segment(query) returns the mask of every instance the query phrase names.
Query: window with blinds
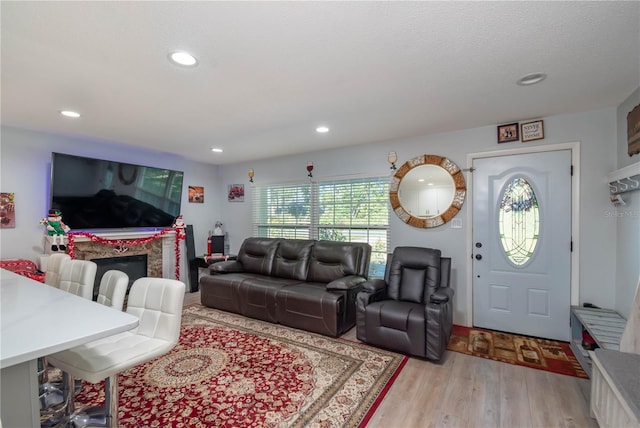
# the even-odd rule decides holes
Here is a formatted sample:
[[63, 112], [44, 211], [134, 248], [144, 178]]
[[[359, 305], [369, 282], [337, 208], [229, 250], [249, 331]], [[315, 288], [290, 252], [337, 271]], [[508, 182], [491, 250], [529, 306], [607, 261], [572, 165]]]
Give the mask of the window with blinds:
[[348, 242], [367, 242], [372, 246], [372, 253], [369, 276], [384, 276], [388, 243], [389, 214], [388, 209], [388, 177], [371, 178], [353, 179], [260, 186], [256, 186], [253, 191], [253, 222], [254, 236], [302, 239], [315, 239]]

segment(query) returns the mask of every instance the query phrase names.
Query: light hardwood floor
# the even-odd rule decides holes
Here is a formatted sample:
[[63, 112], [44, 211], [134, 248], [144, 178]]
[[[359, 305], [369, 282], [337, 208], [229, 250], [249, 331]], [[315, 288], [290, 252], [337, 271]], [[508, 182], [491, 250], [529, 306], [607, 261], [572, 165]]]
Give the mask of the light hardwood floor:
[[[451, 352], [447, 352], [440, 365], [414, 358], [410, 358], [370, 421], [368, 427], [400, 428], [453, 427], [499, 427], [508, 428], [531, 427], [549, 428], [556, 427], [598, 427], [596, 421], [589, 416], [589, 381]], [[200, 303], [200, 293], [186, 293], [185, 305]], [[343, 338], [356, 341], [355, 328], [344, 334]]]

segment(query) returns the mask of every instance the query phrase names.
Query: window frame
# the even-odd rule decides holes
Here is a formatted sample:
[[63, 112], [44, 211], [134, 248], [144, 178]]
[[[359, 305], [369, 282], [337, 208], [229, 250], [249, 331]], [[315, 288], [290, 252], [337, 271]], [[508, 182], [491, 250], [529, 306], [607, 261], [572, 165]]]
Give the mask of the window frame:
[[[383, 277], [386, 264], [386, 260], [390, 245], [389, 227], [390, 213], [388, 196], [389, 188], [389, 178], [385, 176], [366, 176], [362, 177], [352, 177], [268, 184], [252, 186], [252, 230], [254, 236], [291, 238], [296, 239], [320, 239], [322, 234], [321, 230], [345, 231], [341, 235], [346, 238], [344, 242], [368, 242], [372, 249], [369, 277]], [[350, 216], [345, 222], [326, 222], [322, 210], [327, 204], [321, 200], [325, 188], [334, 186], [333, 194], [336, 195], [336, 188], [343, 190], [348, 186], [352, 191], [363, 185], [370, 191], [364, 201], [367, 205], [364, 210], [368, 220], [360, 223], [354, 220], [358, 214]], [[265, 202], [266, 192], [281, 192], [286, 196], [287, 192], [294, 200], [297, 192], [296, 206], [304, 215], [296, 217], [296, 222], [286, 221], [288, 213], [290, 221], [291, 212], [299, 212], [291, 208], [291, 202], [284, 201], [280, 204], [271, 204]], [[277, 215], [282, 215], [280, 225], [270, 223], [269, 211], [279, 211]], [[329, 204], [334, 210], [338, 207], [351, 209], [344, 198], [337, 203]], [[305, 193], [306, 188], [309, 201], [300, 200], [300, 195]], [[352, 236], [354, 232], [365, 235], [365, 239]], [[374, 193], [371, 186], [381, 186], [380, 190]], [[383, 242], [379, 239], [375, 240], [375, 234], [383, 235]], [[384, 214], [379, 213], [380, 207], [384, 205]], [[373, 219], [375, 223], [371, 221], [375, 213], [379, 216]], [[299, 222], [300, 217], [304, 220]]]

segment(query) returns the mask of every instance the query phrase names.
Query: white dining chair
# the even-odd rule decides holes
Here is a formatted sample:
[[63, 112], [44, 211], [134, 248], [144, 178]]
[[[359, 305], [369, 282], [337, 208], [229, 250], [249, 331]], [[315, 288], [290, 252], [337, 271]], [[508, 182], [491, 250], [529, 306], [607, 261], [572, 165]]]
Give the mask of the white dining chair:
[[97, 263], [87, 260], [71, 260], [63, 264], [59, 280], [59, 287], [60, 289], [90, 300], [93, 300], [93, 292], [97, 267]]
[[129, 284], [129, 276], [124, 272], [117, 270], [108, 270], [103, 275], [100, 282], [97, 298], [97, 302], [106, 306], [119, 310], [123, 310], [123, 307], [127, 289]]
[[61, 271], [64, 264], [71, 260], [71, 258], [68, 254], [64, 253], [55, 253], [48, 256], [46, 264], [45, 279], [45, 283], [52, 286], [58, 288]]
[[[122, 312], [127, 289], [129, 284], [129, 276], [124, 272], [116, 270], [109, 270], [103, 274], [100, 283], [96, 302]], [[43, 369], [44, 373], [40, 387], [40, 398], [41, 414], [42, 418], [45, 422], [42, 426], [56, 425], [57, 420], [55, 415], [59, 412], [60, 406], [64, 400], [64, 395], [62, 382], [49, 382], [48, 371]], [[81, 379], [77, 379], [75, 383], [73, 393], [78, 393], [81, 387], [82, 383]], [[42, 358], [42, 365], [46, 367], [49, 363], [47, 358]]]
[[[45, 277], [45, 283], [52, 286], [72, 293], [84, 298], [92, 299], [95, 278], [97, 267], [96, 263], [91, 261], [77, 260], [72, 260], [69, 255], [61, 253], [56, 253], [49, 256], [47, 263], [47, 269]], [[63, 402], [63, 394], [58, 384], [49, 380], [49, 363], [46, 357], [40, 357], [38, 361], [39, 396], [41, 416], [55, 410]]]
[[[135, 329], [98, 340], [49, 356], [49, 361], [55, 366], [63, 370], [66, 383], [65, 391], [67, 396], [65, 421], [71, 421], [77, 425], [118, 427], [118, 395], [117, 382], [119, 373], [167, 353], [176, 345], [179, 339], [185, 284], [177, 280], [144, 277], [135, 281], [130, 290], [126, 312], [139, 317], [139, 325]], [[79, 378], [95, 384], [105, 379], [105, 399], [104, 414], [97, 415], [95, 407], [75, 412], [74, 394], [68, 392], [74, 389], [74, 378]]]

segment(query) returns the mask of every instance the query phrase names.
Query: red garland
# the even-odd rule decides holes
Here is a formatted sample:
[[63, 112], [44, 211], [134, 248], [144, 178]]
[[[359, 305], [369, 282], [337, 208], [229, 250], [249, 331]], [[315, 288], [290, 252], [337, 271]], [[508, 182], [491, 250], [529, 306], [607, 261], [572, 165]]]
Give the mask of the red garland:
[[91, 241], [110, 246], [117, 249], [126, 247], [142, 245], [161, 238], [168, 233], [175, 231], [176, 235], [175, 244], [175, 255], [176, 259], [175, 270], [175, 277], [178, 281], [180, 278], [180, 241], [185, 239], [185, 235], [184, 228], [167, 228], [153, 235], [147, 237], [135, 239], [108, 239], [102, 238], [94, 234], [86, 232], [69, 232], [65, 235], [68, 237], [68, 253], [71, 258], [75, 259], [74, 249], [75, 251], [75, 236], [83, 236], [89, 238]]

